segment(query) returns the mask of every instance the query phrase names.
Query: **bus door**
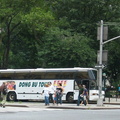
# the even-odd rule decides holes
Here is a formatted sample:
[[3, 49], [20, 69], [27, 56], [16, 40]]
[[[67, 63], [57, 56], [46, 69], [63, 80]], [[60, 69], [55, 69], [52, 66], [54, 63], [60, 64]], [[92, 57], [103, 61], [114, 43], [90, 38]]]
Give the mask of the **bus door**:
[[73, 93], [74, 100], [78, 100], [79, 89], [78, 85], [79, 85], [78, 81], [75, 80], [74, 83], [74, 95]]
[[89, 93], [89, 80], [84, 79], [86, 80], [76, 79], [74, 82], [74, 96], [73, 96], [75, 101], [76, 100], [78, 99], [79, 89], [79, 84], [81, 84], [85, 85]]
[[89, 90], [89, 83], [90, 85], [89, 80], [81, 80], [81, 84], [86, 86], [87, 90]]

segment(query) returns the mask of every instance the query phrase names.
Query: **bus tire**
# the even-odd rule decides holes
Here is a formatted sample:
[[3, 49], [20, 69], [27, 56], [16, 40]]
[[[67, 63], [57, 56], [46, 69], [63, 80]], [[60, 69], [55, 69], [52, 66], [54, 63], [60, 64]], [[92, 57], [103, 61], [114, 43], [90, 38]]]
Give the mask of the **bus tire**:
[[7, 100], [10, 101], [16, 101], [16, 93], [14, 92], [9, 92], [7, 96]]
[[74, 101], [73, 97], [73, 93], [68, 93], [67, 96], [67, 98], [66, 98], [69, 103], [73, 103]]

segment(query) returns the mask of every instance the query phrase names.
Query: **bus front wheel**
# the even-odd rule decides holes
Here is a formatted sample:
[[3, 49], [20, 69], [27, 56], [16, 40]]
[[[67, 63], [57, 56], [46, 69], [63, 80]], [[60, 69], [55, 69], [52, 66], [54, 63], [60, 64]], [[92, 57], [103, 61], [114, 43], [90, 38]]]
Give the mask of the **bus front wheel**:
[[74, 102], [73, 97], [73, 93], [68, 93], [67, 97], [67, 101], [70, 103], [73, 103]]
[[16, 101], [16, 93], [14, 92], [10, 92], [9, 94], [8, 92], [7, 99], [9, 101]]

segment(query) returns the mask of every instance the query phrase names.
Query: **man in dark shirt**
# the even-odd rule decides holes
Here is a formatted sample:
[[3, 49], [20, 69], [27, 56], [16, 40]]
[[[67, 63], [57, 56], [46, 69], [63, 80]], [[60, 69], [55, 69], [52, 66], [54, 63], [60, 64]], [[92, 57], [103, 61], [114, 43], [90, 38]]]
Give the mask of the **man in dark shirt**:
[[81, 104], [79, 103], [83, 101], [83, 96], [84, 90], [82, 85], [80, 83], [79, 86], [79, 90], [78, 99], [77, 106], [78, 106]]
[[83, 102], [86, 107], [86, 104], [88, 104], [88, 99], [87, 101], [88, 95], [88, 91], [85, 85], [83, 85], [83, 91], [84, 89], [83, 94], [83, 101], [81, 102], [81, 106]]
[[4, 93], [4, 89], [8, 89], [7, 88], [6, 82], [2, 82], [4, 83], [0, 86], [1, 95], [2, 99], [3, 99], [0, 105], [1, 107], [5, 108], [6, 99], [7, 95], [7, 93]]

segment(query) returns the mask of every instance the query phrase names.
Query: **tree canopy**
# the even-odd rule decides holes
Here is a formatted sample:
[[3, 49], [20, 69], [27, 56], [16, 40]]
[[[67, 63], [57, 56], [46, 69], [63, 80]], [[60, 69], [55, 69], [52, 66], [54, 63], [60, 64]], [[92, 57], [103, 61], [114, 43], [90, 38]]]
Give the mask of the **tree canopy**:
[[[1, 69], [8, 68], [31, 68], [44, 67], [48, 68], [53, 67], [94, 67], [97, 63], [97, 52], [99, 49], [99, 41], [97, 41], [97, 31], [98, 23], [102, 20], [107, 23], [109, 31], [108, 39], [118, 36], [120, 32], [120, 25], [119, 27], [120, 19], [120, 4], [119, 0], [58, 0], [26, 0], [28, 1], [22, 0], [0, 0], [0, 6], [1, 4], [0, 13], [0, 65]], [[120, 63], [119, 59], [120, 53], [120, 48], [119, 39], [114, 41], [113, 41], [104, 45], [104, 49], [108, 51], [108, 59], [107, 66], [104, 70], [107, 74], [109, 76], [114, 80], [119, 82], [120, 74]], [[114, 25], [111, 24], [114, 23]]]

